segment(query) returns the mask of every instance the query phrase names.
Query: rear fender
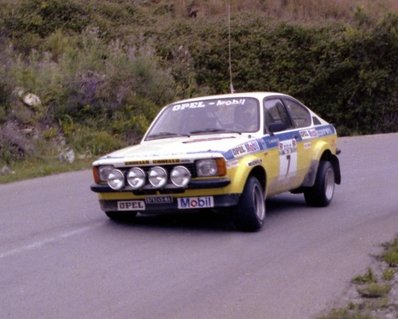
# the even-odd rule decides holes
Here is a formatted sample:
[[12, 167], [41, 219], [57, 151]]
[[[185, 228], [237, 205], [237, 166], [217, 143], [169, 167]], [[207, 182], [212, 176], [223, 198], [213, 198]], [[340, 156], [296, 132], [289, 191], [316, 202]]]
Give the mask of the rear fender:
[[329, 147], [328, 143], [321, 141], [316, 146], [314, 150], [314, 156], [311, 162], [309, 170], [303, 182], [302, 187], [312, 187], [315, 183], [315, 181], [320, 161], [330, 161], [332, 165], [335, 175], [335, 180], [336, 184], [341, 184], [341, 176], [340, 165], [339, 160], [336, 155], [334, 155]]

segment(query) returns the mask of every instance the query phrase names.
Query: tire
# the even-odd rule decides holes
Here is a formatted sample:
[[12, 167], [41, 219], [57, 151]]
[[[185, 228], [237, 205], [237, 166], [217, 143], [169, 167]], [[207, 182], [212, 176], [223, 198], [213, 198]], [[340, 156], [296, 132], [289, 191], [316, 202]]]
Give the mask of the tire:
[[317, 207], [325, 207], [329, 205], [332, 200], [334, 194], [335, 186], [335, 175], [334, 170], [332, 164], [328, 161], [320, 161], [318, 170], [314, 186], [310, 188], [304, 189], [304, 194], [305, 200], [308, 206]]
[[128, 212], [110, 211], [105, 211], [105, 213], [108, 217], [110, 219], [114, 221], [123, 222], [130, 222], [134, 220], [137, 214], [136, 212]]
[[252, 232], [253, 231], [257, 231], [262, 228], [265, 219], [266, 213], [264, 193], [263, 189], [260, 183], [257, 178], [253, 177], [249, 177], [246, 184], [237, 206], [235, 209], [235, 213], [234, 224], [239, 230]]

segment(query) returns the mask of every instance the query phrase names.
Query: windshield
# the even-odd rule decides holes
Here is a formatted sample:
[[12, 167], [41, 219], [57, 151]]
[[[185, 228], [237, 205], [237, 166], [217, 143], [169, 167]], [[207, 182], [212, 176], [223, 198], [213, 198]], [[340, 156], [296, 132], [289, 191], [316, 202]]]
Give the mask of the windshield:
[[203, 134], [220, 133], [232, 133], [257, 132], [259, 129], [259, 104], [257, 99], [244, 97], [242, 98], [231, 98], [208, 100], [201, 100], [192, 102], [172, 104], [165, 108], [147, 134], [145, 139], [148, 140], [180, 136], [187, 136]]

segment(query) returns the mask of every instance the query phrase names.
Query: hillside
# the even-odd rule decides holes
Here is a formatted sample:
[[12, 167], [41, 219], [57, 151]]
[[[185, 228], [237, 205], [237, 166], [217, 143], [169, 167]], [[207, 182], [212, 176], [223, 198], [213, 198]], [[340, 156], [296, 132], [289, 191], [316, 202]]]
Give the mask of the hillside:
[[[227, 9], [225, 0], [192, 1], [188, 0], [95, 1], [61, 0], [3, 0], [0, 10], [0, 167], [27, 160], [51, 161], [60, 158], [67, 162], [75, 158], [90, 158], [138, 140], [161, 106], [175, 99], [206, 94], [227, 92], [229, 86]], [[267, 90], [280, 91], [294, 95], [337, 126], [340, 135], [377, 133], [398, 131], [398, 3], [393, 0], [322, 1], [318, 0], [231, 0], [231, 38], [234, 87], [239, 91]]]

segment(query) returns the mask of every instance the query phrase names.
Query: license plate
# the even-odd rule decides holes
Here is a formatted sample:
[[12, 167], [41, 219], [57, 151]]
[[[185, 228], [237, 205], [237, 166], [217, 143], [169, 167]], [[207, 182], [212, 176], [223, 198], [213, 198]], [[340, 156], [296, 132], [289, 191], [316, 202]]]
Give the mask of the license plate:
[[137, 201], [118, 201], [117, 203], [117, 207], [118, 211], [141, 211], [145, 210], [145, 202], [140, 200], [135, 200]]
[[154, 196], [152, 197], [146, 197], [145, 199], [145, 203], [148, 204], [168, 204], [173, 202], [173, 198], [170, 196]]

